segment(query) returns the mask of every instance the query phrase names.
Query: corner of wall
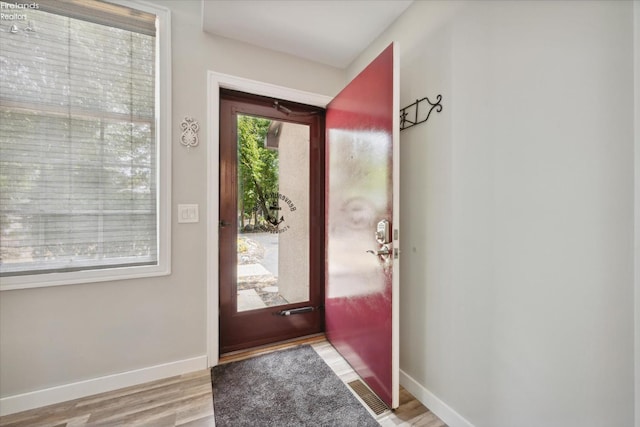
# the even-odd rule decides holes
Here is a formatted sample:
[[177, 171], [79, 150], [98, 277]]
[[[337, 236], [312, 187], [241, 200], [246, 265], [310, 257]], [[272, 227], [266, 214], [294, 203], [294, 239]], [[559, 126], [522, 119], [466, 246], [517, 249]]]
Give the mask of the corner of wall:
[[400, 384], [415, 397], [419, 401], [429, 408], [430, 411], [436, 415], [449, 426], [454, 427], [474, 427], [474, 425], [426, 388], [405, 372], [400, 370]]

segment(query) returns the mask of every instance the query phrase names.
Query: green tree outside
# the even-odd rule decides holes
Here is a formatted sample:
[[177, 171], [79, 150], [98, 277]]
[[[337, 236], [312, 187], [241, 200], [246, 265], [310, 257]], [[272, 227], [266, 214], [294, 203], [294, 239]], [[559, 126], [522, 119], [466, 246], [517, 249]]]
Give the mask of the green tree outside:
[[265, 141], [271, 120], [251, 116], [239, 115], [237, 122], [238, 148], [238, 163], [239, 187], [238, 206], [240, 226], [240, 230], [244, 230], [253, 222], [253, 228], [260, 228], [266, 225], [266, 216], [269, 212], [269, 206], [274, 194], [278, 194], [278, 185], [279, 167], [277, 150], [270, 150], [265, 147]]

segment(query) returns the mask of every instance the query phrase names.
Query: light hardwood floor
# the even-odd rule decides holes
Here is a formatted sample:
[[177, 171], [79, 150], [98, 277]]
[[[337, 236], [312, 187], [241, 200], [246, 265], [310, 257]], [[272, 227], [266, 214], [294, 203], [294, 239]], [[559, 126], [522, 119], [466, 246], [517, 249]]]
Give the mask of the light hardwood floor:
[[[208, 369], [187, 374], [45, 407], [6, 416], [0, 418], [0, 427], [74, 427], [97, 426], [146, 426], [153, 427], [176, 426], [196, 427], [215, 426], [213, 411], [213, 400], [210, 373]], [[285, 348], [303, 344], [310, 344], [345, 383], [358, 379], [357, 375], [349, 365], [325, 339], [320, 336], [226, 356], [220, 359], [222, 364]], [[444, 423], [405, 390], [401, 388], [400, 407], [394, 412], [389, 411], [376, 417], [382, 427], [407, 426], [436, 427], [447, 427]]]
[[[376, 416], [372, 413], [380, 425], [384, 427], [406, 426], [429, 427], [447, 427], [447, 425], [428, 409], [405, 389], [401, 386], [400, 391], [400, 406], [394, 411], [388, 411], [380, 415]], [[360, 378], [354, 370], [329, 342], [324, 339], [311, 345], [345, 384]]]

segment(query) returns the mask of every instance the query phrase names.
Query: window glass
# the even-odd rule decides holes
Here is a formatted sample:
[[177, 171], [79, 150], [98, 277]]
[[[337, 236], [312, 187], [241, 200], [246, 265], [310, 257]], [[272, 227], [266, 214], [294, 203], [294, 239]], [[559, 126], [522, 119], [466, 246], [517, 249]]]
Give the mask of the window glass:
[[160, 261], [159, 180], [159, 131], [156, 127], [158, 114], [155, 15], [101, 2], [83, 1], [80, 13], [73, 14], [45, 3], [35, 9], [18, 9], [19, 4], [0, 2], [3, 12], [16, 14], [16, 19], [0, 23], [0, 178], [0, 276], [5, 277], [143, 266], [158, 266]]

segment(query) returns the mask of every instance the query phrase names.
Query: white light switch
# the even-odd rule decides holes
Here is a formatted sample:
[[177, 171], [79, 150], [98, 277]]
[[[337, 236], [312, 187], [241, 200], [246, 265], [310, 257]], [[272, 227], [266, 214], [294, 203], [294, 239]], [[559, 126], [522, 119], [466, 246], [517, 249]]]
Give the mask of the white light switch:
[[178, 204], [178, 223], [195, 223], [199, 222], [199, 208], [198, 204]]

